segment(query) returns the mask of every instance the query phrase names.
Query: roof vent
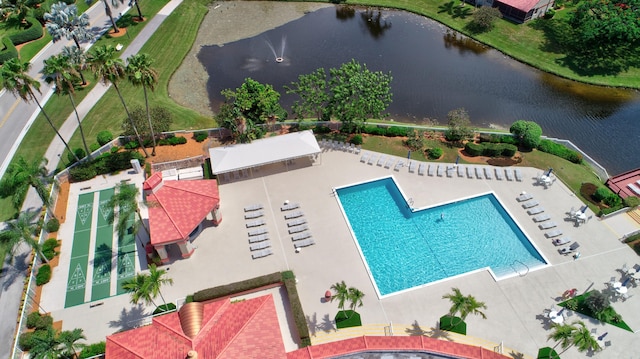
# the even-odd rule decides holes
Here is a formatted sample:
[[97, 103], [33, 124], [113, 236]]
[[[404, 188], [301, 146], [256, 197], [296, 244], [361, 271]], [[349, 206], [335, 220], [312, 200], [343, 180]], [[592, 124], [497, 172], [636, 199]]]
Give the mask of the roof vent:
[[197, 359], [198, 357], [198, 355], [196, 351], [192, 350], [191, 350], [187, 353], [187, 357], [185, 358], [192, 359]]

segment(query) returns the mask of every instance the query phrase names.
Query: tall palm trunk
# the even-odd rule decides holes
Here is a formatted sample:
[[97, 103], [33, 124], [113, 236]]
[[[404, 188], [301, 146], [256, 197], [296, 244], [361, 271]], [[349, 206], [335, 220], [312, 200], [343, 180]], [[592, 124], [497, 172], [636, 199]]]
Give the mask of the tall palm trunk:
[[147, 93], [146, 86], [143, 82], [143, 91], [145, 99], [145, 103], [147, 115], [148, 124], [149, 126], [152, 139], [152, 156], [156, 156], [156, 145], [155, 132], [154, 132], [152, 123], [150, 113], [148, 98]]
[[143, 16], [141, 12], [141, 10], [139, 6], [138, 0], [135, 0], [134, 3], [136, 7], [138, 13], [138, 17], [140, 21], [143, 21]]
[[107, 2], [107, 0], [103, 0], [103, 2], [105, 6], [105, 12], [109, 18], [112, 25], [114, 29], [114, 33], [119, 33], [119, 29], [116, 24], [115, 20], [113, 18], [111, 9]]
[[31, 96], [34, 100], [39, 108], [41, 112], [45, 117], [46, 119], [57, 135], [63, 143], [68, 151], [73, 155], [77, 162], [81, 161], [71, 149], [68, 144], [61, 135], [39, 102], [36, 97], [32, 90], [29, 88], [28, 90]]
[[79, 42], [77, 38], [77, 36], [73, 35], [72, 38], [75, 44], [78, 49], [81, 49]]
[[129, 111], [118, 87], [116, 82], [112, 82], [113, 85], [122, 103], [124, 108], [127, 115], [127, 117], [133, 129], [138, 142], [141, 146], [144, 153], [148, 159], [149, 155], [140, 136], [136, 126], [135, 125]]
[[71, 93], [68, 94], [68, 95], [73, 108], [75, 113], [78, 124], [78, 125], [83, 143], [84, 148], [86, 152], [86, 154], [89, 160], [91, 159], [91, 153], [89, 148], [86, 142], [86, 140], [80, 118], [78, 113], [77, 110], [75, 102]]

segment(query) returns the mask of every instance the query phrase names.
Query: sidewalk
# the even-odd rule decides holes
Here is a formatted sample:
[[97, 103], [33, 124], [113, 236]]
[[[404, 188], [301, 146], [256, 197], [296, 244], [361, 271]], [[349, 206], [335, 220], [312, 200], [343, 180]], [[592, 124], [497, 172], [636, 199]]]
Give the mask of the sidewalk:
[[[0, 305], [3, 309], [0, 314], [0, 358], [10, 358], [14, 342], [15, 324], [19, 315], [20, 305], [26, 273], [29, 248], [22, 248], [16, 255], [14, 264], [5, 262], [3, 274], [0, 278]], [[3, 175], [7, 165], [17, 148], [19, 144], [38, 114], [36, 105], [27, 106], [22, 100], [18, 105], [14, 105], [14, 97], [9, 93], [1, 93], [0, 98], [0, 113], [8, 113], [10, 108], [14, 108], [13, 112], [3, 118], [6, 123], [17, 123], [29, 119], [22, 129], [12, 128], [9, 133], [19, 133], [18, 137], [10, 152], [0, 147], [0, 156], [5, 155], [0, 171]], [[172, 0], [158, 12], [120, 56], [124, 59], [138, 52], [160, 25], [183, 0]], [[62, 47], [72, 42], [61, 41], [55, 44], [50, 43], [32, 60], [33, 66], [30, 75], [35, 78], [39, 78], [43, 60], [60, 51]], [[109, 88], [99, 83], [94, 88], [77, 107], [81, 122], [90, 110]], [[91, 23], [94, 29], [104, 32], [110, 25], [104, 11], [101, 1], [87, 11], [91, 19]], [[65, 147], [59, 138], [55, 137], [45, 154], [48, 161], [48, 169], [55, 169], [60, 161], [60, 156]], [[73, 113], [59, 129], [60, 134], [68, 141], [77, 129], [77, 121]], [[43, 205], [34, 190], [29, 190], [22, 209], [39, 208]], [[5, 139], [4, 143], [11, 143], [12, 136], [2, 134], [8, 130], [2, 121], [0, 127], [0, 136]], [[43, 83], [43, 99], [48, 99], [52, 93], [52, 89]]]

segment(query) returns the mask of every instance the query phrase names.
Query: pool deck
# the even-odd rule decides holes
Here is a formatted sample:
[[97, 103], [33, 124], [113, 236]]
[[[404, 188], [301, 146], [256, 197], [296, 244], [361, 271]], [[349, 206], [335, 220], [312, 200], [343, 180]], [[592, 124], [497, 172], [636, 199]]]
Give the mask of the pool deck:
[[[364, 305], [359, 309], [366, 334], [384, 336], [384, 326], [392, 323], [395, 335], [432, 331], [440, 316], [445, 315], [451, 305], [441, 297], [456, 287], [486, 303], [486, 321], [474, 315], [467, 318], [468, 330], [467, 342], [491, 348], [499, 342], [529, 358], [536, 356], [538, 348], [556, 344], [547, 340], [550, 330], [542, 316], [543, 311], [558, 302], [565, 289], [577, 288], [579, 293], [593, 289], [603, 289], [612, 276], [620, 279], [619, 267], [640, 263], [640, 258], [617, 238], [640, 226], [619, 217], [602, 221], [588, 210], [589, 221], [577, 228], [566, 214], [572, 208], [578, 208], [583, 204], [559, 180], [548, 188], [537, 185], [535, 179], [542, 170], [522, 167], [523, 182], [492, 179], [461, 178], [455, 174], [450, 178], [409, 173], [406, 166], [399, 171], [361, 163], [359, 155], [325, 149], [318, 164], [311, 166], [304, 159], [288, 165], [277, 164], [252, 172], [253, 178], [220, 185], [222, 223], [217, 227], [206, 227], [194, 243], [197, 248], [191, 259], [177, 260], [164, 267], [174, 282], [174, 286], [162, 288], [166, 300], [176, 301], [195, 291], [282, 270], [293, 269], [298, 279], [298, 290], [309, 324], [313, 343], [321, 343], [360, 334], [346, 330], [335, 331], [332, 321], [337, 309], [336, 303], [325, 303], [323, 297], [331, 285], [342, 280], [365, 293]], [[492, 191], [551, 265], [527, 274], [496, 282], [486, 270], [429, 285], [397, 295], [378, 298], [333, 192], [333, 188], [384, 177], [392, 174], [405, 195], [414, 201], [413, 207], [420, 208]], [[55, 320], [64, 320], [63, 329], [83, 328], [89, 343], [103, 340], [106, 335], [136, 324], [151, 308], [130, 305], [127, 294], [100, 301], [103, 305], [91, 307], [88, 303], [67, 309], [61, 304], [67, 275], [63, 259], [70, 245], [62, 245], [61, 265], [54, 270], [54, 279], [45, 288], [41, 307], [52, 312]], [[531, 193], [567, 237], [580, 243], [581, 256], [578, 260], [558, 254], [557, 249], [515, 199], [523, 191]], [[250, 253], [243, 208], [254, 203], [262, 203], [274, 254], [254, 261]], [[606, 358], [626, 358], [637, 349], [638, 335], [570, 312], [569, 322], [579, 318], [600, 335], [607, 331], [612, 346], [594, 355]], [[295, 253], [280, 206], [287, 200], [299, 203], [316, 243]], [[613, 306], [634, 331], [640, 329], [640, 289], [631, 287], [629, 300], [613, 302]], [[292, 336], [287, 330], [286, 318], [281, 325], [287, 351], [295, 349]], [[585, 355], [572, 348], [563, 354], [562, 358], [581, 358]], [[67, 211], [74, 211], [77, 200], [72, 188]], [[62, 225], [61, 234], [73, 229], [73, 220]]]

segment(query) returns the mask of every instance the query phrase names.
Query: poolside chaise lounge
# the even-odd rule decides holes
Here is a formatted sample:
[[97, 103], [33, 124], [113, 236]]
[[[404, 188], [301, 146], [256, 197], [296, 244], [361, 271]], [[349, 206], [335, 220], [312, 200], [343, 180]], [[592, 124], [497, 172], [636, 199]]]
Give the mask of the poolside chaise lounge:
[[522, 181], [523, 179], [522, 173], [521, 173], [520, 169], [517, 168], [515, 169], [514, 170], [515, 177], [517, 181]]
[[377, 166], [378, 166], [382, 167], [386, 160], [386, 156], [382, 155], [382, 157], [381, 155], [377, 162]]
[[305, 225], [297, 226], [295, 226], [291, 228], [288, 230], [289, 234], [292, 234], [302, 232], [308, 229], [308, 227], [305, 223]]
[[535, 200], [530, 200], [532, 201], [528, 201], [523, 204], [522, 207], [526, 209], [534, 207], [540, 204], [539, 203], [539, 202]]
[[296, 218], [301, 217], [305, 214], [302, 211], [298, 210], [293, 212], [285, 214], [284, 219], [285, 217], [285, 220], [293, 219]]
[[555, 229], [546, 233], [545, 234], [546, 237], [548, 238], [552, 238], [557, 237], [563, 234], [563, 232], [559, 229]]
[[384, 166], [387, 170], [388, 169], [393, 165], [394, 159], [392, 158], [388, 158]]
[[462, 165], [457, 165], [457, 173], [458, 177], [464, 177], [464, 169]]
[[373, 155], [370, 157], [369, 158], [367, 162], [368, 165], [373, 165], [375, 163], [378, 156], [377, 155]]
[[272, 250], [268, 248], [260, 250], [259, 250], [252, 253], [252, 258], [255, 259], [262, 258], [267, 256], [273, 254]]
[[503, 172], [502, 168], [495, 168], [495, 173], [497, 181], [498, 180], [503, 180]]
[[251, 204], [253, 205], [249, 205], [243, 208], [245, 212], [255, 211], [263, 209], [263, 205], [261, 204]]
[[435, 170], [435, 165], [431, 164], [429, 164], [428, 167], [428, 176], [434, 176]]
[[249, 237], [249, 243], [255, 243], [267, 240], [269, 239], [269, 237], [267, 233], [265, 233], [258, 235]]
[[529, 193], [522, 193], [517, 198], [518, 201], [521, 202], [527, 201], [533, 198], [533, 196]]
[[414, 173], [416, 169], [416, 161], [413, 161], [413, 160], [409, 162], [409, 171], [410, 173]]
[[543, 222], [548, 220], [551, 218], [548, 214], [544, 213], [542, 214], [540, 214], [533, 217], [533, 220], [536, 222]]
[[440, 165], [438, 165], [437, 170], [437, 175], [438, 177], [442, 177], [443, 175], [444, 166]]
[[445, 172], [448, 178], [449, 177], [453, 177], [454, 171], [455, 173], [455, 169], [452, 165], [451, 167], [447, 166], [446, 165]]
[[491, 169], [488, 167], [484, 167], [484, 172], [486, 179], [492, 180], [490, 179], [492, 179]]
[[246, 227], [248, 228], [261, 226], [265, 224], [266, 223], [264, 219], [257, 219], [259, 220], [254, 220], [246, 223]]
[[348, 148], [348, 152], [350, 153], [354, 153], [356, 149], [356, 145], [353, 143], [352, 142]]
[[400, 169], [404, 166], [404, 162], [403, 160], [399, 160], [394, 167], [395, 172], [396, 171], [400, 171]]
[[418, 174], [422, 176], [424, 175], [425, 171], [426, 164], [424, 163], [420, 163], [418, 169]]
[[514, 177], [513, 179], [513, 173], [511, 169], [505, 169], [505, 175], [507, 180], [509, 181], [513, 181]]
[[290, 227], [292, 227], [300, 225], [307, 223], [306, 219], [304, 218], [297, 218], [291, 221], [287, 222], [287, 226]]
[[539, 224], [539, 228], [543, 230], [550, 229], [556, 227], [557, 227], [557, 225], [556, 223], [552, 221], [547, 221], [549, 222], [546, 222]]
[[311, 232], [305, 231], [307, 232], [302, 232], [292, 235], [292, 241], [297, 241], [309, 238], [313, 237], [312, 236]]
[[476, 167], [474, 168], [475, 172], [475, 175], [477, 179], [483, 179], [482, 172], [481, 168], [480, 167]]
[[253, 219], [261, 217], [264, 215], [264, 211], [253, 211], [246, 213], [244, 217], [246, 218], [244, 219]]
[[530, 215], [536, 215], [540, 213], [544, 212], [544, 207], [540, 206], [539, 207], [535, 207], [526, 211]]
[[359, 145], [355, 147], [354, 152], [356, 155], [360, 154], [361, 150], [361, 145], [360, 147]]
[[360, 162], [365, 163], [368, 161], [369, 157], [369, 153], [365, 152], [365, 154], [364, 152], [360, 159]]
[[312, 238], [309, 238], [295, 242], [294, 243], [294, 247], [296, 248], [300, 248], [309, 246], [315, 244], [315, 240]]
[[254, 243], [250, 245], [250, 249], [251, 251], [255, 251], [271, 247], [271, 245], [270, 241], [261, 241], [263, 242]]
[[630, 183], [626, 186], [638, 195], [640, 195], [640, 189], [632, 183]]
[[286, 211], [296, 209], [300, 207], [299, 203], [288, 203], [281, 206], [281, 211]]
[[560, 237], [562, 238], [557, 238], [552, 240], [552, 243], [557, 246], [558, 246], [570, 243], [570, 241], [571, 241], [569, 237]]
[[576, 251], [580, 246], [578, 243], [579, 242], [574, 242], [574, 243], [567, 247], [560, 248], [558, 251], [560, 254], [567, 255], [572, 253]]
[[473, 171], [471, 167], [469, 166], [467, 166], [466, 169], [467, 178], [473, 178]]

